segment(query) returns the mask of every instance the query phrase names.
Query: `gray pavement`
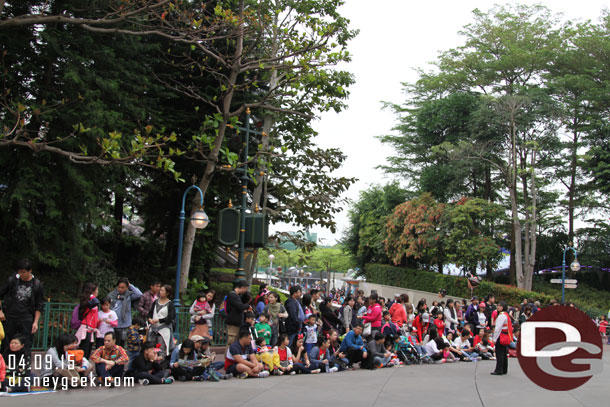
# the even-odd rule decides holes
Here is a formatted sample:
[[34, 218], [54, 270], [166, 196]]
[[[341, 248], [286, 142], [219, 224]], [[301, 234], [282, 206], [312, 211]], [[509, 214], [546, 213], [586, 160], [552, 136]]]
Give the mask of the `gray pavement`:
[[359, 370], [329, 374], [287, 376], [244, 380], [234, 379], [217, 383], [202, 382], [127, 388], [70, 390], [47, 394], [0, 398], [1, 407], [24, 406], [80, 406], [129, 407], [134, 406], [161, 407], [210, 405], [227, 407], [232, 406], [264, 407], [285, 405], [298, 407], [325, 406], [378, 406], [383, 407], [403, 405], [427, 407], [465, 406], [502, 407], [508, 406], [527, 407], [595, 407], [610, 405], [610, 347], [605, 346], [604, 371], [579, 388], [568, 392], [554, 392], [545, 390], [532, 383], [523, 373], [516, 359], [509, 359], [509, 375], [499, 377], [489, 375], [495, 365], [495, 361], [435, 365], [403, 366], [372, 371]]

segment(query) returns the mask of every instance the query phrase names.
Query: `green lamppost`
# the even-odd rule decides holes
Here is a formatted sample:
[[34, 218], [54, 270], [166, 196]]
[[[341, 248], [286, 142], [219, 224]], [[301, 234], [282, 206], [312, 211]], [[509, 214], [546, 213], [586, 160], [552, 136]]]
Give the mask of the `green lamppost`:
[[566, 269], [566, 253], [571, 250], [573, 251], [574, 255], [574, 261], [570, 265], [571, 270], [575, 272], [580, 271], [580, 264], [578, 261], [578, 252], [570, 245], [563, 251], [562, 274], [562, 296], [561, 303], [565, 305], [565, 287], [566, 273], [565, 275]]
[[250, 179], [248, 175], [248, 156], [250, 133], [264, 137], [265, 133], [250, 129], [250, 116], [251, 112], [249, 108], [246, 108], [246, 122], [245, 127], [235, 126], [237, 130], [243, 131], [245, 135], [244, 140], [244, 147], [243, 162], [241, 166], [237, 171], [241, 172], [241, 193], [242, 195], [240, 211], [239, 247], [238, 252], [238, 266], [235, 275], [235, 281], [245, 280], [246, 275], [244, 267], [244, 261], [246, 237], [246, 215], [248, 188], [248, 183]]

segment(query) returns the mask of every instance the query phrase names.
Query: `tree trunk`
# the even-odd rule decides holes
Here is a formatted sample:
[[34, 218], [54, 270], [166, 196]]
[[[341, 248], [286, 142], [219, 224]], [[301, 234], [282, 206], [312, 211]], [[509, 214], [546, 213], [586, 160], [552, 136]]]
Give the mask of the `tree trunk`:
[[[223, 99], [221, 104], [223, 120], [219, 123], [218, 134], [214, 142], [213, 148], [207, 157], [207, 163], [202, 177], [198, 186], [205, 195], [214, 173], [230, 115], [232, 101], [238, 76], [240, 69], [243, 47], [244, 32], [242, 27], [236, 40], [236, 46], [234, 54], [234, 61], [229, 76], [227, 93]], [[180, 293], [184, 292], [187, 286], [192, 252], [196, 230], [189, 221], [184, 238], [182, 260], [180, 286]], [[240, 0], [238, 17], [243, 23], [244, 11], [244, 0]], [[197, 209], [198, 200], [194, 200], [194, 204], [191, 210], [191, 216]]]
[[517, 155], [517, 148], [515, 114], [516, 106], [512, 104], [510, 114], [511, 148], [511, 152], [510, 161], [508, 167], [509, 183], [508, 187], [510, 196], [512, 221], [514, 232], [513, 238], [515, 247], [515, 273], [518, 287], [523, 288], [525, 283], [523, 270], [522, 241], [522, 228], [519, 216], [517, 201], [517, 174], [518, 170]]

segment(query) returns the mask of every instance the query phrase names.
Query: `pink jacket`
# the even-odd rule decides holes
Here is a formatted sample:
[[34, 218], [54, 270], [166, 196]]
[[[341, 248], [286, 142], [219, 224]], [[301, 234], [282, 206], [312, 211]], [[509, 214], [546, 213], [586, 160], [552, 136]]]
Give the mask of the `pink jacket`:
[[367, 315], [363, 315], [363, 322], [370, 322], [372, 328], [381, 328], [382, 313], [380, 304], [376, 303], [368, 307]]

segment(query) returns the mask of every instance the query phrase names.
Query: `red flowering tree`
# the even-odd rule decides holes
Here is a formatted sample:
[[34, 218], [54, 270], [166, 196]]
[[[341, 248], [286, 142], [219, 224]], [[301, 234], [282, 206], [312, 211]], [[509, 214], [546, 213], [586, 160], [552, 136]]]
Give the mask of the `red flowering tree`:
[[424, 193], [419, 197], [397, 206], [394, 211], [388, 218], [386, 226], [387, 236], [384, 242], [387, 255], [395, 265], [401, 264], [406, 258], [411, 257], [426, 265], [438, 265], [438, 271], [442, 273], [446, 257], [443, 245], [445, 232], [442, 226], [442, 220], [446, 205], [435, 201], [430, 193]]

